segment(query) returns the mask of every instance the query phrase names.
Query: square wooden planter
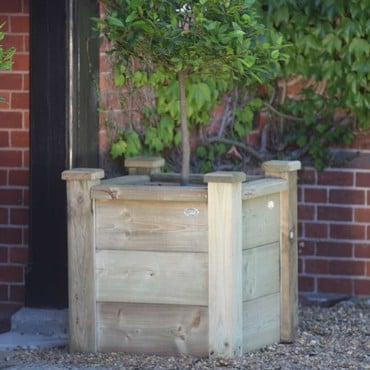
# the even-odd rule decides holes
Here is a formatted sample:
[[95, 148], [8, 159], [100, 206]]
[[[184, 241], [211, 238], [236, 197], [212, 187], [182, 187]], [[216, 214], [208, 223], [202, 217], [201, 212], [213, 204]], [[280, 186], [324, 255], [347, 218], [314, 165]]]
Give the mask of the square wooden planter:
[[277, 341], [293, 341], [297, 326], [297, 277], [296, 174], [301, 162], [270, 161], [264, 164], [266, 177], [248, 178], [242, 172], [219, 172], [206, 174], [202, 183], [185, 187], [167, 184], [168, 176], [157, 171], [163, 162], [157, 159], [143, 163], [135, 159], [128, 163], [131, 175], [103, 181], [104, 171], [97, 169], [77, 169], [63, 172], [62, 176], [67, 182], [68, 210], [69, 296], [69, 322], [70, 350], [75, 351], [117, 351], [153, 354], [186, 354], [198, 356], [235, 357]]

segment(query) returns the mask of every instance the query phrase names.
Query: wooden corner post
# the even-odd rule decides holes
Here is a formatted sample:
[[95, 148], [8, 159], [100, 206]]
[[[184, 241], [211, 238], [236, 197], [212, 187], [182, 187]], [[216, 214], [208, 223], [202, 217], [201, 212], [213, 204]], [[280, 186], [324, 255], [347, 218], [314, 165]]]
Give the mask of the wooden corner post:
[[281, 332], [280, 336], [282, 342], [292, 342], [296, 337], [298, 325], [298, 270], [297, 223], [297, 171], [302, 168], [300, 161], [282, 161], [274, 160], [263, 163], [263, 167], [266, 176], [278, 177], [286, 179], [288, 183], [288, 190], [281, 193], [281, 209], [280, 213], [281, 243], [280, 253], [281, 259], [280, 269], [281, 285]]
[[75, 169], [62, 172], [62, 179], [67, 181], [67, 204], [68, 226], [68, 266], [69, 310], [69, 351], [96, 352], [95, 324], [96, 322], [94, 264], [94, 223], [90, 191], [91, 187], [99, 183], [100, 179], [104, 177], [104, 171], [100, 169]]
[[205, 180], [208, 184], [208, 232], [209, 274], [209, 356], [216, 358], [221, 357], [225, 358], [240, 357], [243, 352], [242, 291], [242, 183], [247, 178], [243, 172], [216, 172], [205, 175]]

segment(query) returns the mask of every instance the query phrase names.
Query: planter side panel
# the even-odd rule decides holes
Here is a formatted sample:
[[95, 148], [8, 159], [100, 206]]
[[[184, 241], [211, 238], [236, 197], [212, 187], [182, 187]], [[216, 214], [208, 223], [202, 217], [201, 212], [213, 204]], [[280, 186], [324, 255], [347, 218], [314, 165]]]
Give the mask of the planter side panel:
[[100, 351], [116, 351], [130, 353], [139, 353], [163, 355], [178, 353], [196, 356], [208, 356], [208, 307], [165, 305], [116, 303], [100, 303], [97, 308], [98, 318], [97, 326], [98, 334], [98, 347]]
[[207, 203], [196, 202], [146, 201], [133, 201], [109, 200], [109, 201], [96, 201], [96, 243], [97, 249], [153, 250], [207, 252], [208, 246], [207, 225]]
[[243, 351], [247, 352], [262, 348], [267, 345], [281, 341], [280, 340], [280, 292], [255, 299], [243, 303]]
[[280, 340], [280, 301], [281, 297], [280, 288], [280, 193], [272, 193], [243, 201], [243, 352], [249, 352]]

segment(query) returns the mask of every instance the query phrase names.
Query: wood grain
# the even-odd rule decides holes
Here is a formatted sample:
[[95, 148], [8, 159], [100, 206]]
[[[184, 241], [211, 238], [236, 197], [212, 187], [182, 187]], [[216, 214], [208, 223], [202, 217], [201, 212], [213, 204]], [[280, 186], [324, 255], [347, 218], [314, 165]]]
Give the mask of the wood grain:
[[[208, 182], [208, 191], [209, 259], [209, 348], [211, 357], [241, 357], [242, 350], [242, 238], [241, 183], [234, 182], [235, 178], [243, 178], [230, 174], [230, 183], [226, 183], [226, 175], [222, 174], [222, 183]], [[217, 179], [218, 175], [209, 179]]]
[[279, 243], [273, 243], [275, 244], [266, 245], [249, 249], [243, 251], [243, 300], [245, 301], [254, 299], [266, 295], [280, 292], [280, 256]]
[[243, 351], [246, 352], [252, 351], [273, 343], [280, 341], [280, 293], [265, 296], [243, 303]]
[[103, 302], [159, 303], [178, 304], [208, 305], [208, 264], [207, 253], [169, 253], [136, 251], [102, 250], [96, 252], [96, 270], [97, 300]]
[[173, 354], [180, 354], [196, 356], [208, 356], [208, 311], [206, 307], [171, 305], [135, 304], [116, 303], [99, 303], [97, 308], [98, 316], [97, 326], [98, 334], [98, 351], [117, 351], [129, 353], [138, 353], [164, 355]]
[[243, 249], [251, 248], [262, 245], [274, 243], [280, 240], [280, 197], [279, 193], [275, 193], [256, 198], [245, 200], [243, 202]]
[[96, 205], [96, 245], [98, 249], [116, 249], [166, 251], [181, 251], [208, 252], [208, 241], [207, 204], [202, 202], [164, 202], [120, 201], [99, 201]]

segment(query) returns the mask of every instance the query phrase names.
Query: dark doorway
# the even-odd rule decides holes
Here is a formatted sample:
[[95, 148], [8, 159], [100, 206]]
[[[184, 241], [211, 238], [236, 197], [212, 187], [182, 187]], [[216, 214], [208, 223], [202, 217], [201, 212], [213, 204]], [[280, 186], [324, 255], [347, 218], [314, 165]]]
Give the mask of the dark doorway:
[[92, 38], [91, 17], [98, 16], [98, 0], [30, 0], [30, 149], [30, 255], [26, 278], [26, 290], [25, 305], [32, 307], [47, 307], [62, 308], [68, 306], [67, 241], [65, 184], [61, 179], [61, 172], [67, 168], [75, 167], [98, 166], [98, 121], [95, 77], [98, 69], [98, 49], [97, 40]]

